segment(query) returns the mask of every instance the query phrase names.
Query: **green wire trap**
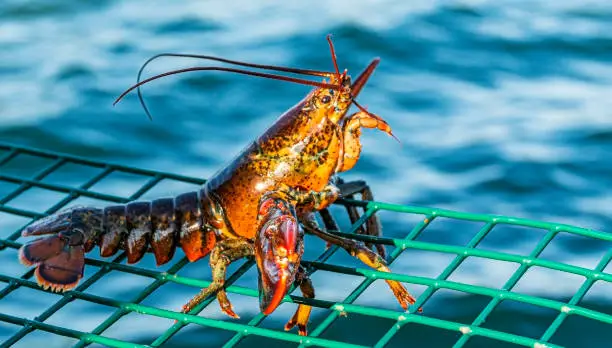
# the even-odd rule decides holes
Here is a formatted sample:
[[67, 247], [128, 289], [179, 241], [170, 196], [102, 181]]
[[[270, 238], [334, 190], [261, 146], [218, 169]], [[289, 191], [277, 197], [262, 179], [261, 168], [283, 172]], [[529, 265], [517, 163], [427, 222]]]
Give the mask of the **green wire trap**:
[[[126, 264], [123, 253], [108, 259], [97, 259], [95, 251], [88, 254], [86, 276], [75, 290], [55, 295], [51, 305], [42, 307], [34, 318], [20, 315], [19, 306], [32, 306], [36, 303], [14, 301], [14, 293], [29, 288], [28, 294], [49, 293], [38, 286], [33, 278], [33, 270], [14, 266], [0, 268], [0, 341], [3, 347], [23, 345], [34, 332], [44, 332], [54, 340], [65, 338], [78, 348], [93, 344], [117, 347], [132, 347], [173, 345], [171, 339], [190, 334], [194, 346], [206, 345], [206, 329], [229, 333], [225, 346], [248, 345], [249, 339], [257, 338], [281, 345], [340, 347], [345, 346], [410, 346], [421, 341], [413, 341], [402, 332], [408, 330], [434, 333], [432, 340], [439, 336], [451, 336], [450, 345], [455, 347], [512, 344], [539, 348], [566, 346], [579, 341], [563, 340], [564, 325], [574, 317], [582, 320], [589, 331], [575, 333], [586, 346], [593, 337], [612, 338], [612, 313], [610, 304], [593, 305], [583, 300], [596, 284], [611, 287], [612, 275], [606, 268], [612, 257], [612, 234], [566, 225], [500, 216], [463, 213], [439, 209], [350, 200], [343, 200], [338, 205], [356, 205], [366, 211], [358, 221], [339, 233], [362, 241], [386, 244], [390, 251], [389, 261], [392, 272], [398, 272], [394, 264], [407, 250], [446, 256], [442, 272], [432, 276], [378, 272], [356, 262], [348, 266], [334, 262], [338, 247], [322, 250], [316, 258], [306, 258], [305, 265], [315, 274], [320, 271], [359, 279], [357, 284], [342, 301], [329, 301], [324, 295], [311, 300], [300, 297], [298, 290], [285, 297], [285, 302], [307, 303], [316, 308], [309, 326], [309, 336], [302, 337], [293, 332], [283, 332], [282, 324], [266, 325], [261, 312], [244, 321], [222, 320], [207, 314], [220, 312], [212, 297], [194, 309], [194, 314], [181, 314], [177, 309], [158, 308], [153, 294], [161, 288], [173, 285], [192, 287], [195, 291], [208, 285], [210, 277], [194, 277], [182, 275], [181, 271], [189, 264], [184, 257], [175, 257], [170, 265], [162, 270]], [[0, 143], [0, 260], [5, 263], [16, 258], [21, 230], [32, 221], [86, 198], [101, 206], [106, 202], [123, 203], [140, 198], [165, 181], [177, 186], [204, 184], [202, 179], [99, 162], [77, 157]], [[533, 268], [579, 278], [581, 282], [567, 299], [515, 291], [518, 285]], [[491, 326], [489, 322], [506, 302], [548, 313], [550, 319], [535, 336], [513, 331], [503, 325]], [[360, 302], [371, 285], [384, 279], [401, 280], [410, 291], [418, 295], [417, 303], [404, 313], [394, 301], [384, 308]], [[597, 245], [603, 255], [595, 265], [588, 267], [546, 257], [546, 252], [560, 235], [579, 237], [587, 245]], [[110, 313], [91, 330], [85, 331], [69, 328], [49, 318], [74, 301], [84, 301], [104, 307]], [[498, 287], [454, 279], [454, 274], [464, 265], [475, 259], [515, 266], [503, 285]], [[161, 334], [147, 341], [132, 341], [109, 334], [114, 326], [133, 313], [167, 319]], [[509, 226], [519, 226], [532, 236], [538, 236], [530, 250], [522, 254], [480, 247], [488, 235]], [[361, 224], [373, 213], [394, 214], [399, 224], [409, 217], [418, 222], [405, 226], [405, 235], [379, 238], [353, 234]], [[421, 238], [439, 220], [455, 222], [467, 221], [479, 226], [466, 244]], [[110, 287], [109, 275], [117, 272], [145, 278], [150, 282], [142, 291], [109, 298], [91, 290], [101, 284]], [[461, 299], [445, 302], [445, 308], [434, 308], [436, 294], [444, 291], [481, 299], [474, 316], [461, 321], [450, 319], [442, 313], [446, 310], [456, 313], [465, 307]], [[254, 267], [254, 261], [246, 260], [228, 275], [227, 290], [230, 296], [257, 297], [256, 283], [243, 286], [234, 284]], [[103, 193], [104, 182], [117, 175], [138, 177], [138, 189], [128, 192], [134, 185], [118, 193]], [[80, 185], [62, 183], [61, 170], [77, 166], [79, 173], [91, 173]], [[382, 328], [372, 342], [360, 338], [364, 318]], [[344, 340], [342, 334], [332, 332], [339, 321], [357, 324], [350, 333], [352, 340]], [[321, 284], [313, 279], [316, 290], [334, 289], [335, 284]], [[37, 196], [36, 204], [24, 204], [23, 196]], [[28, 168], [41, 164], [34, 173], [19, 163], [26, 163]], [[196, 333], [186, 332], [185, 327], [199, 327]], [[508, 318], [529, 324], [529, 318]], [[554, 282], [548, 285], [553, 293], [559, 284]], [[210, 305], [211, 311], [198, 315]], [[201, 268], [209, 267], [205, 261], [201, 261]], [[239, 314], [248, 309], [236, 308]], [[422, 306], [423, 313], [416, 312]]]

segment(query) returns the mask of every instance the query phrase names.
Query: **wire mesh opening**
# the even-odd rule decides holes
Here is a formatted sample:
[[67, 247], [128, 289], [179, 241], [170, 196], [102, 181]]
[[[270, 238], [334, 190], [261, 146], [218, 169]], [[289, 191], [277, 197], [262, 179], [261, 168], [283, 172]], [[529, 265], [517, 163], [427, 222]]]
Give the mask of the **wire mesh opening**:
[[[505, 343], [535, 347], [555, 347], [567, 345], [568, 336], [564, 328], [576, 321], [586, 322], [603, 337], [612, 323], [612, 313], [583, 299], [597, 293], [609, 293], [612, 283], [609, 264], [612, 257], [612, 234], [565, 225], [509, 217], [463, 213], [439, 209], [350, 200], [339, 201], [338, 205], [354, 205], [363, 208], [365, 212], [359, 221], [336, 233], [366, 242], [373, 241], [387, 245], [391, 249], [389, 260], [393, 272], [393, 261], [406, 257], [411, 262], [425, 262], [433, 258], [445, 258], [444, 268], [428, 274], [383, 273], [359, 265], [342, 262], [344, 252], [332, 247], [324, 251], [308, 251], [304, 263], [313, 274], [329, 272], [351, 285], [334, 301], [323, 298], [309, 300], [291, 292], [283, 301], [313, 305], [318, 320], [311, 320], [308, 338], [268, 324], [261, 313], [236, 321], [220, 320], [209, 314], [219, 312], [211, 297], [195, 309], [195, 315], [179, 313], [176, 309], [157, 306], [155, 294], [186, 286], [195, 292], [209, 284], [210, 274], [201, 274], [206, 265], [198, 267], [198, 273], [190, 271], [191, 264], [183, 257], [175, 257], [172, 262], [160, 268], [150, 267], [151, 263], [126, 265], [123, 253], [109, 259], [100, 259], [94, 251], [87, 255], [85, 276], [75, 290], [58, 295], [40, 288], [32, 278], [33, 270], [15, 267], [21, 230], [34, 220], [74, 204], [103, 205], [109, 202], [123, 203], [157, 194], [160, 183], [170, 181], [176, 195], [183, 188], [204, 184], [202, 179], [99, 162], [86, 159], [0, 143], [0, 260], [4, 265], [0, 274], [0, 338], [5, 339], [2, 346], [23, 345], [57, 335], [65, 337], [67, 343], [79, 347], [97, 344], [115, 347], [131, 347], [172, 345], [173, 339], [183, 334], [201, 343], [213, 335], [223, 338], [226, 347], [264, 341], [268, 344], [291, 342], [301, 346], [406, 346], [417, 335], [434, 337], [456, 347]], [[369, 292], [385, 293], [383, 278], [401, 281], [412, 291], [420, 289], [417, 303], [403, 313], [390, 296], [388, 308], [373, 306], [364, 299]], [[395, 223], [402, 224], [403, 235], [378, 238], [354, 234], [361, 224], [373, 213], [393, 214]], [[557, 243], [572, 243], [578, 247], [601, 249], [601, 257], [596, 264], [572, 264], [554, 258], [548, 252]], [[253, 260], [246, 259], [232, 266], [227, 281], [227, 291], [233, 296], [241, 296], [256, 303], [257, 291], [254, 284], [240, 284], [241, 277], [255, 269]], [[139, 321], [165, 328], [153, 341], [139, 342], [111, 337], [116, 324], [127, 325]], [[575, 282], [574, 295], [562, 301], [529, 293], [529, 283], [543, 280], [552, 280], [551, 294], [556, 281]], [[530, 320], [519, 316], [525, 307], [542, 312], [549, 324], [531, 328], [528, 334], [509, 331], [503, 320]], [[477, 267], [479, 262], [496, 262], [500, 283], [485, 279], [479, 281], [469, 278], [470, 267]], [[449, 222], [462, 223], [473, 234], [458, 232], [454, 240], [442, 240], [435, 233]], [[106, 319], [92, 327], [74, 320], [74, 312], [86, 315], [92, 311], [103, 311]], [[443, 310], [450, 306], [457, 306], [466, 313], [460, 321], [448, 319]], [[367, 328], [373, 319], [383, 325], [364, 336], [354, 335], [355, 328]], [[142, 286], [138, 293], [121, 293], [121, 282], [136, 282]], [[519, 248], [507, 246], [506, 240], [519, 236], [527, 241]], [[337, 334], [338, 330], [353, 330], [353, 340]], [[88, 176], [75, 185], [70, 172]], [[36, 311], [19, 306], [26, 301], [35, 304]], [[326, 286], [314, 281], [318, 292]], [[416, 313], [418, 307], [423, 307], [424, 313]]]

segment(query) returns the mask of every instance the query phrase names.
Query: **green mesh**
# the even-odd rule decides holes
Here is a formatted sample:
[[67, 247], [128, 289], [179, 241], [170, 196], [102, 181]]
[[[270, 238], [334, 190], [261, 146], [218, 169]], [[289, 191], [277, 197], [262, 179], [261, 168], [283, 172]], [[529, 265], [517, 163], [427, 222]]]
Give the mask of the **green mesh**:
[[[142, 345], [105, 336], [105, 331], [125, 315], [134, 312], [176, 320], [166, 331], [148, 346], [161, 346], [188, 324], [193, 324], [230, 331], [235, 335], [224, 345], [231, 347], [250, 335], [297, 343], [303, 346], [313, 345], [330, 347], [353, 346], [357, 345], [319, 337], [341, 316], [355, 314], [394, 320], [394, 322], [374, 345], [383, 347], [408, 323], [424, 325], [433, 328], [461, 333], [454, 346], [461, 347], [475, 336], [532, 347], [556, 347], [550, 340], [568, 316], [577, 316], [612, 325], [612, 315], [580, 306], [580, 302], [596, 281], [612, 282], [612, 274], [603, 272], [612, 257], [612, 247], [608, 250], [593, 270], [539, 257], [559, 232], [586, 237], [591, 240], [612, 242], [612, 234], [566, 225], [500, 216], [463, 213], [439, 209], [349, 200], [343, 200], [339, 204], [360, 206], [367, 211], [346, 233], [336, 232], [366, 242], [374, 241], [394, 247], [389, 258], [390, 266], [405, 250], [412, 249], [437, 252], [454, 255], [453, 259], [436, 278], [393, 273], [383, 273], [367, 268], [339, 266], [327, 261], [339, 249], [335, 247], [328, 248], [317, 259], [303, 262], [312, 271], [322, 270], [361, 277], [362, 281], [341, 303], [317, 299], [308, 299], [292, 294], [285, 297], [285, 302], [306, 303], [329, 311], [318, 325], [311, 325], [308, 338], [293, 333], [259, 327], [265, 316], [257, 313], [247, 324], [216, 320], [196, 315], [215, 299], [209, 298], [188, 314], [158, 308], [140, 304], [157, 289], [167, 283], [176, 283], [199, 288], [209, 286], [209, 281], [178, 276], [177, 272], [188, 263], [186, 259], [175, 257], [174, 264], [163, 273], [121, 263], [126, 257], [122, 254], [109, 261], [86, 259], [87, 266], [96, 268], [95, 273], [80, 283], [75, 290], [64, 293], [62, 297], [33, 320], [0, 312], [0, 321], [22, 327], [1, 345], [10, 347], [37, 329], [79, 340], [76, 346], [81, 347], [94, 343], [115, 347], [138, 347]], [[111, 202], [122, 203], [137, 199], [164, 180], [200, 185], [204, 183], [202, 179], [99, 162], [86, 159], [0, 143], [0, 184], [11, 184], [15, 188], [0, 196], [0, 212], [27, 218], [29, 222], [55, 212], [81, 197]], [[556, 311], [556, 317], [539, 338], [531, 338], [483, 327], [484, 322], [498, 305], [506, 299]], [[568, 301], [564, 302], [513, 292], [514, 287], [529, 269], [534, 266], [584, 277], [583, 283]], [[489, 302], [470, 325], [427, 316], [416, 312], [441, 288], [486, 297]], [[425, 290], [407, 312], [353, 304], [376, 279], [391, 279], [404, 282], [408, 288], [414, 284], [424, 286]], [[500, 289], [448, 280], [452, 273], [467, 259], [473, 257], [519, 264], [518, 268]], [[475, 248], [494, 228], [505, 225], [523, 226], [546, 231], [535, 247], [527, 256]], [[114, 312], [90, 332], [83, 332], [44, 322], [52, 315], [75, 299], [86, 301], [115, 308]], [[384, 211], [421, 216], [420, 221], [402, 238], [378, 238], [353, 234], [370, 215], [379, 211]], [[153, 283], [126, 302], [87, 293], [87, 289], [102, 279], [113, 270], [155, 279]], [[479, 222], [485, 224], [465, 246], [419, 241], [415, 240], [435, 220], [441, 218]], [[133, 194], [126, 196], [104, 194], [91, 189], [114, 173], [134, 174], [148, 179]], [[11, 206], [18, 197], [32, 189], [36, 189], [64, 196], [59, 202], [45, 211], [34, 211]], [[92, 178], [77, 187], [49, 183], [45, 179], [68, 164], [93, 169]], [[33, 271], [25, 269], [20, 277], [9, 276], [0, 271], [0, 281], [6, 285], [0, 292], [0, 301], [22, 286], [44, 292], [33, 279]], [[9, 175], [3, 173], [2, 168], [20, 157], [43, 159], [49, 163], [38, 172]], [[254, 297], [258, 295], [256, 289], [231, 285], [255, 264], [250, 259], [228, 277], [227, 292]], [[24, 224], [12, 233], [1, 231], [0, 251], [20, 248], [18, 240]]]

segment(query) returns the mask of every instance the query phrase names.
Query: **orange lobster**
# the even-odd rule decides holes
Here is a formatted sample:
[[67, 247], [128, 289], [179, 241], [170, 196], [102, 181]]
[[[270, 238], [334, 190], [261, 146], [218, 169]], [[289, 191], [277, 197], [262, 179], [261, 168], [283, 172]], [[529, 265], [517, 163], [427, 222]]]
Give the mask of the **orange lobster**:
[[[362, 181], [343, 183], [335, 174], [352, 169], [359, 157], [361, 128], [379, 129], [392, 136], [391, 128], [383, 119], [365, 110], [354, 100], [380, 61], [376, 58], [353, 83], [346, 71], [339, 73], [332, 41], [328, 36], [335, 72], [316, 71], [245, 63], [207, 56], [178, 55], [219, 61], [243, 66], [326, 78], [322, 82], [239, 69], [218, 67], [198, 67], [173, 71], [155, 76], [138, 83], [122, 94], [117, 101], [134, 89], [157, 78], [186, 71], [207, 70], [220, 70], [311, 85], [317, 87], [300, 102], [286, 112], [261, 136], [247, 147], [227, 166], [212, 176], [200, 190], [149, 202], [135, 202], [103, 208], [75, 207], [37, 221], [23, 231], [22, 236], [51, 235], [28, 242], [20, 248], [20, 259], [25, 265], [36, 265], [35, 276], [40, 285], [61, 292], [74, 288], [84, 273], [84, 253], [99, 245], [101, 257], [109, 257], [121, 249], [126, 251], [128, 263], [138, 262], [148, 250], [153, 252], [158, 265], [169, 262], [179, 244], [189, 261], [193, 262], [209, 254], [213, 280], [210, 286], [204, 289], [184, 306], [183, 312], [187, 312], [211, 294], [216, 294], [222, 311], [232, 317], [237, 317], [224, 289], [226, 269], [231, 262], [244, 257], [255, 257], [259, 273], [260, 310], [267, 315], [277, 308], [294, 282], [306, 298], [315, 298], [312, 284], [300, 262], [304, 249], [304, 232], [318, 236], [330, 244], [337, 244], [367, 265], [381, 271], [388, 272], [384, 248], [378, 244], [378, 253], [359, 242], [332, 234], [320, 228], [314, 216], [314, 211], [323, 211], [339, 197], [361, 193], [364, 199], [373, 199], [369, 187]], [[302, 303], [285, 327], [286, 331], [297, 325], [300, 336], [305, 334], [311, 307]], [[386, 280], [403, 309], [416, 302], [400, 282]], [[366, 224], [363, 233], [377, 235], [381, 233], [377, 218], [373, 215]], [[326, 229], [333, 229], [335, 224], [329, 213], [324, 213]], [[353, 103], [361, 110], [347, 117], [347, 111]]]

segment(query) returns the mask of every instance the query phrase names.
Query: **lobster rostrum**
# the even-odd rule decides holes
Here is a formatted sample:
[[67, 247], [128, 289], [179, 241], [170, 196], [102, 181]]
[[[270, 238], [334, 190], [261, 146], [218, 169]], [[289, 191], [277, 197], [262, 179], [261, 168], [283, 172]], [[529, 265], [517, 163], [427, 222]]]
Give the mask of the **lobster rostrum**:
[[[25, 243], [20, 250], [20, 261], [36, 267], [35, 276], [40, 285], [59, 292], [75, 288], [83, 274], [85, 253], [98, 244], [101, 256], [107, 257], [125, 249], [128, 263], [138, 262], [146, 252], [153, 251], [158, 266], [170, 261], [177, 247], [181, 247], [189, 261], [195, 261], [209, 254], [213, 281], [183, 307], [183, 312], [188, 312], [210, 295], [215, 293], [222, 311], [232, 317], [237, 317], [224, 289], [226, 269], [231, 262], [244, 257], [254, 257], [257, 263], [260, 310], [268, 315], [277, 308], [293, 284], [299, 286], [305, 298], [313, 298], [315, 293], [307, 271], [300, 263], [304, 248], [304, 232], [316, 235], [330, 244], [338, 245], [370, 267], [388, 273], [384, 247], [376, 244], [376, 253], [371, 246], [328, 232], [339, 229], [326, 208], [339, 197], [351, 197], [358, 193], [365, 199], [372, 199], [372, 193], [364, 181], [344, 182], [335, 175], [350, 169], [357, 163], [361, 150], [360, 137], [362, 128], [378, 129], [392, 135], [391, 128], [383, 119], [360, 106], [355, 99], [380, 61], [375, 58], [354, 82], [345, 72], [339, 72], [332, 42], [328, 35], [335, 71], [329, 72], [243, 63], [209, 56], [166, 54], [155, 56], [175, 56], [208, 59], [247, 67], [322, 77], [322, 82], [249, 70], [220, 67], [197, 67], [172, 71], [143, 80], [124, 92], [116, 101], [143, 84], [164, 76], [198, 70], [220, 70], [316, 86], [303, 100], [287, 111], [262, 135], [243, 150], [231, 163], [211, 177], [200, 190], [149, 202], [134, 202], [102, 208], [74, 207], [39, 220], [24, 229], [22, 236], [50, 235]], [[311, 307], [300, 303], [296, 312], [284, 328], [288, 330], [297, 325], [301, 335], [307, 335], [306, 327]], [[403, 309], [415, 301], [400, 282], [386, 280]], [[363, 234], [380, 235], [382, 230], [374, 214], [359, 231]], [[355, 208], [346, 208], [353, 223], [359, 218]], [[320, 228], [314, 214], [319, 210], [326, 228]], [[359, 108], [358, 112], [347, 116], [348, 109], [354, 104]]]

